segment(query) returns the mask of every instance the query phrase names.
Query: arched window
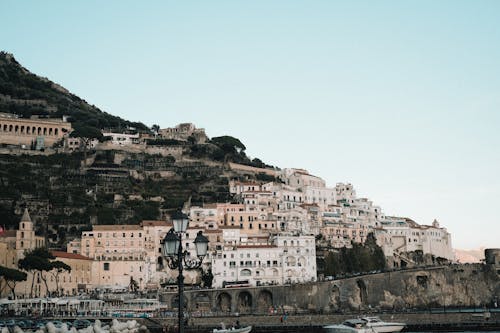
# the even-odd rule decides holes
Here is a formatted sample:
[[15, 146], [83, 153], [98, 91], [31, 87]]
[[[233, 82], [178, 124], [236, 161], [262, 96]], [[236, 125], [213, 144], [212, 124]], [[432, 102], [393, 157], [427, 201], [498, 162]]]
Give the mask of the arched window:
[[249, 276], [251, 275], [251, 271], [248, 269], [243, 269], [242, 271], [241, 269], [240, 276]]
[[17, 133], [19, 131], [19, 127], [17, 124], [15, 127], [15, 132]]
[[9, 128], [9, 132], [12, 132], [13, 130], [13, 125], [10, 125]]
[[25, 126], [21, 126], [21, 133], [24, 134], [25, 128]]
[[58, 133], [58, 129], [56, 128], [54, 132], [54, 133], [57, 137]]
[[49, 135], [52, 135], [53, 133], [53, 129], [51, 128], [49, 128]]
[[44, 127], [43, 130], [43, 135], [47, 135], [47, 128]]
[[38, 127], [37, 133], [39, 136], [42, 132], [42, 128], [40, 127]]

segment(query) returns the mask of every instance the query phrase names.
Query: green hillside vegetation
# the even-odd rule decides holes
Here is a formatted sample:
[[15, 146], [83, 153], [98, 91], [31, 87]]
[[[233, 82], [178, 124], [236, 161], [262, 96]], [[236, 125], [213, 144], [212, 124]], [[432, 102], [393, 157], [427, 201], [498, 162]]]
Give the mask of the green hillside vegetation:
[[373, 233], [369, 233], [364, 244], [352, 242], [352, 247], [350, 248], [343, 247], [336, 251], [332, 251], [327, 254], [324, 260], [324, 271], [325, 275], [336, 276], [361, 272], [366, 272], [382, 270], [386, 268], [386, 263], [383, 251], [377, 244]]
[[[0, 212], [2, 226], [12, 229], [17, 228], [23, 208], [28, 208], [38, 233], [46, 237], [50, 247], [64, 247], [68, 240], [81, 235], [81, 231], [88, 230], [95, 224], [137, 224], [144, 220], [164, 219], [166, 215], [189, 202], [193, 205], [231, 201], [228, 185], [230, 179], [256, 179], [270, 181], [277, 179], [264, 174], [238, 173], [228, 168], [227, 162], [233, 162], [259, 167], [269, 167], [258, 158], [251, 159], [245, 154], [246, 146], [238, 139], [231, 136], [220, 136], [200, 145], [193, 136], [186, 141], [158, 138], [147, 140], [148, 147], [173, 146], [182, 148], [182, 155], [168, 156], [157, 154], [133, 153], [122, 150], [87, 150], [65, 154], [39, 155], [0, 155]], [[103, 112], [50, 81], [33, 74], [24, 68], [8, 53], [0, 52], [0, 112], [15, 113], [22, 117], [37, 115], [41, 117], [55, 117], [70, 116], [74, 130], [71, 135], [80, 137], [106, 139], [102, 136], [101, 129], [122, 130], [133, 126], [139, 131], [149, 132], [148, 128], [141, 123], [130, 122]], [[159, 126], [155, 125], [156, 132]]]

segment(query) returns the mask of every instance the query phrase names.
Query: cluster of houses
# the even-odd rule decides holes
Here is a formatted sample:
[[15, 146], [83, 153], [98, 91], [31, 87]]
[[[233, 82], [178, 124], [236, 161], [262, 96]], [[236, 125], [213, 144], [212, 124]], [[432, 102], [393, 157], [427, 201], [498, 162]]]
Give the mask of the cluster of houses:
[[114, 132], [106, 130], [102, 131], [103, 137], [107, 139], [102, 144], [96, 139], [89, 140], [70, 136], [73, 129], [71, 124], [66, 117], [59, 119], [36, 116], [29, 118], [21, 118], [14, 114], [0, 112], [0, 144], [25, 149], [43, 150], [52, 148], [56, 144], [60, 146], [60, 152], [71, 152], [84, 149], [93, 149], [99, 146], [103, 149], [129, 148], [133, 148], [145, 150], [147, 143], [159, 139], [163, 139], [181, 141], [187, 141], [192, 140], [197, 143], [205, 143], [208, 139], [203, 128], [197, 128], [193, 123], [182, 123], [172, 128], [156, 129], [151, 133], [139, 133], [133, 128], [128, 128], [124, 131], [120, 132]]
[[[367, 198], [358, 198], [352, 185], [340, 183], [333, 187], [327, 187], [324, 180], [301, 169], [284, 169], [276, 172], [276, 182], [249, 182], [231, 181], [229, 187], [236, 203], [218, 203], [186, 207], [185, 212], [189, 215], [190, 223], [183, 240], [183, 247], [189, 252], [194, 252], [193, 242], [198, 232], [202, 231], [209, 240], [209, 251], [201, 268], [213, 276], [212, 287], [219, 288], [240, 284], [252, 286], [276, 285], [313, 282], [318, 280], [316, 254], [317, 243], [332, 248], [349, 247], [354, 242], [363, 243], [371, 232], [383, 250], [390, 265], [397, 266], [411, 263], [408, 253], [418, 251], [422, 254], [452, 260], [453, 256], [450, 233], [436, 221], [429, 225], [420, 225], [407, 218], [387, 216]], [[53, 251], [54, 256], [72, 267], [71, 272], [62, 272], [59, 279], [60, 292], [71, 294], [98, 289], [126, 289], [133, 283], [143, 290], [154, 290], [169, 284], [175, 284], [177, 271], [169, 269], [162, 251], [162, 240], [172, 227], [172, 221], [143, 221], [138, 225], [94, 225], [91, 231], [83, 231], [81, 237], [68, 243], [67, 252]], [[44, 245], [44, 238], [35, 235], [29, 212], [25, 211], [17, 231], [3, 231], [0, 235], [0, 266], [16, 267], [25, 250]], [[200, 283], [200, 270], [188, 271], [184, 273], [186, 285]], [[27, 282], [19, 283], [16, 288], [18, 295], [29, 294], [31, 278]], [[47, 293], [46, 287], [37, 276], [35, 290], [39, 296]], [[48, 280], [48, 292], [53, 292], [55, 280]]]
[[[229, 188], [234, 202], [207, 204], [202, 207], [191, 206], [185, 209], [190, 217], [190, 224], [184, 239], [184, 248], [193, 251], [193, 241], [199, 230], [209, 238], [209, 252], [203, 264], [203, 270], [213, 275], [212, 287], [224, 287], [235, 283], [254, 286], [311, 282], [318, 280], [316, 253], [318, 246], [333, 248], [349, 247], [353, 243], [364, 243], [370, 233], [374, 234], [391, 267], [412, 264], [412, 258], [407, 254], [413, 252], [453, 260], [450, 234], [435, 221], [430, 225], [420, 225], [408, 218], [386, 216], [381, 209], [366, 198], [358, 198], [352, 185], [341, 183], [329, 188], [324, 180], [301, 169], [263, 169], [229, 163], [229, 167], [238, 172], [262, 173], [275, 181], [230, 181]], [[44, 295], [56, 289], [68, 294], [97, 289], [123, 289], [135, 283], [141, 289], [155, 289], [175, 281], [177, 273], [169, 269], [162, 254], [162, 240], [172, 227], [172, 221], [143, 221], [138, 225], [94, 225], [92, 230], [83, 232], [80, 238], [70, 241], [66, 252], [54, 251], [53, 256], [71, 266], [71, 272], [62, 272], [58, 281], [49, 276], [47, 287], [38, 276], [34, 279], [36, 295]], [[0, 143], [22, 146], [30, 145], [37, 149], [63, 141], [66, 152], [82, 148], [81, 138], [70, 138], [71, 124], [64, 119], [23, 119], [7, 114], [0, 114]], [[143, 149], [147, 140], [167, 140], [204, 142], [208, 139], [204, 131], [187, 122], [172, 128], [156, 129], [152, 134], [102, 132], [107, 139], [103, 144], [92, 141], [85, 143], [91, 148], [103, 145], [103, 149]], [[25, 211], [17, 231], [0, 230], [0, 265], [15, 268], [26, 250], [45, 245], [44, 238], [36, 236], [29, 212]], [[200, 279], [199, 271], [186, 271], [185, 283], [198, 283]], [[16, 290], [19, 295], [27, 295], [31, 288], [29, 276], [28, 282], [18, 283]]]

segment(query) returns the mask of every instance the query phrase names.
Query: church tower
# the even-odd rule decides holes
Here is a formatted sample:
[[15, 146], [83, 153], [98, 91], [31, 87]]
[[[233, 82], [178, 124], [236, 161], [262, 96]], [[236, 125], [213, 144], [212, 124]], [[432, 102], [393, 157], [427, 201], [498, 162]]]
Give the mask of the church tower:
[[33, 223], [30, 216], [27, 208], [26, 208], [19, 224], [19, 227], [16, 233], [16, 247], [17, 255], [18, 259], [23, 258], [24, 251], [31, 250], [35, 248], [44, 246], [44, 241], [43, 237], [36, 236]]

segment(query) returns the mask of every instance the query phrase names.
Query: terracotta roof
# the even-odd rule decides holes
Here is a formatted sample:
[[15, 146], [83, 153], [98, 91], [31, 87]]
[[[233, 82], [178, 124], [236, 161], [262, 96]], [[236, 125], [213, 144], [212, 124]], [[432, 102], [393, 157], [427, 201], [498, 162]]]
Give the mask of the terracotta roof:
[[92, 260], [91, 258], [84, 256], [80, 254], [70, 253], [62, 251], [51, 251], [52, 255], [56, 256], [55, 257], [72, 259], [87, 260]]

